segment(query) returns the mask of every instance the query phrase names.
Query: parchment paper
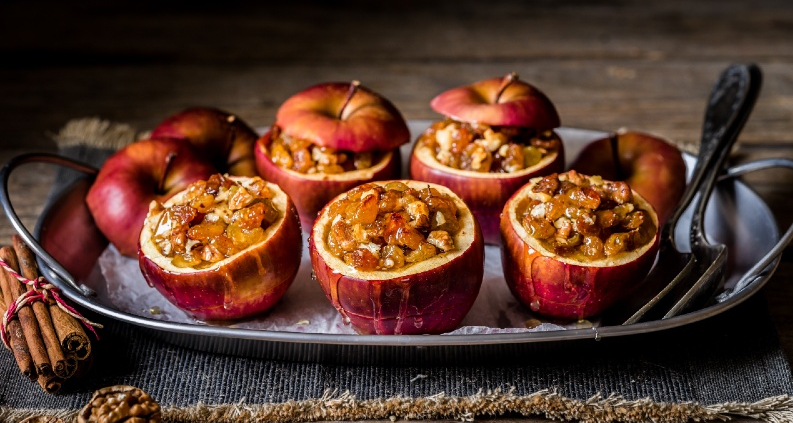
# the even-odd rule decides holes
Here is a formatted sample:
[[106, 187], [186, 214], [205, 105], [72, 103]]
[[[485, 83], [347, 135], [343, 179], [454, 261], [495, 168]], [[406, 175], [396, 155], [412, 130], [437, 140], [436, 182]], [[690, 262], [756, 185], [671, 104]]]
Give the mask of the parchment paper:
[[[100, 257], [99, 264], [107, 289], [107, 300], [118, 310], [152, 319], [183, 323], [221, 325], [232, 327], [263, 330], [314, 333], [354, 334], [352, 327], [344, 324], [341, 317], [325, 296], [320, 286], [312, 277], [311, 265], [305, 238], [301, 265], [295, 280], [283, 298], [270, 311], [255, 317], [227, 324], [214, 322], [208, 323], [196, 320], [167, 301], [158, 291], [148, 286], [139, 268], [137, 260], [122, 256], [113, 246], [108, 247]], [[485, 269], [483, 283], [479, 294], [472, 308], [457, 330], [452, 334], [473, 334], [543, 331], [592, 326], [592, 322], [582, 321], [564, 326], [542, 321], [514, 298], [504, 281], [498, 247], [488, 245], [485, 249]]]

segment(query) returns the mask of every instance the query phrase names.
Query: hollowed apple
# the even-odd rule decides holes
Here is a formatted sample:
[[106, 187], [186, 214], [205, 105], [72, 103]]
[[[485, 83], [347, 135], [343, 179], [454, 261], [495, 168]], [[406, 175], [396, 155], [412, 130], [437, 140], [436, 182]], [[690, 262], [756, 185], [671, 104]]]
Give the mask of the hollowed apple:
[[[514, 296], [535, 313], [561, 319], [583, 319], [597, 315], [626, 295], [647, 275], [653, 263], [658, 247], [658, 218], [652, 206], [636, 192], [625, 186], [615, 185], [598, 177], [587, 177], [573, 171], [563, 174], [536, 178], [515, 193], [505, 205], [500, 224], [503, 241], [501, 253], [505, 279]], [[578, 188], [572, 187], [565, 181], [557, 188], [549, 189], [546, 181], [558, 176], [558, 180], [573, 181]], [[613, 200], [611, 192], [618, 191], [630, 200]]]
[[[360, 334], [411, 334], [442, 333], [455, 329], [470, 309], [479, 291], [483, 276], [484, 244], [480, 228], [464, 202], [449, 189], [438, 185], [414, 181], [388, 181], [370, 183], [338, 196], [322, 209], [309, 236], [309, 249], [314, 272], [329, 301]], [[352, 228], [350, 242], [363, 242], [350, 248], [360, 248], [341, 255], [333, 250], [346, 247], [339, 243], [338, 230], [345, 215], [353, 214], [357, 218], [373, 205], [379, 208], [377, 219], [366, 225]], [[413, 198], [403, 208], [389, 195], [404, 189], [399, 187], [408, 187], [403, 192], [423, 191], [415, 196], [426, 200], [429, 207], [420, 206]], [[416, 235], [420, 220], [432, 231], [426, 238], [407, 240]], [[354, 195], [360, 196], [362, 207], [344, 205]], [[455, 209], [454, 223], [437, 215]], [[425, 219], [420, 219], [422, 207], [426, 212]], [[425, 254], [427, 244], [432, 252]], [[416, 245], [408, 247], [413, 241]]]
[[[140, 235], [139, 262], [144, 278], [172, 303], [196, 318], [206, 320], [222, 320], [237, 319], [266, 311], [280, 299], [294, 280], [301, 260], [302, 244], [302, 232], [292, 200], [276, 185], [257, 178], [229, 177], [218, 179], [231, 181], [247, 190], [235, 189], [228, 183], [229, 195], [220, 194], [209, 200], [195, 194], [202, 181], [177, 194], [162, 205], [153, 201]], [[254, 201], [247, 197], [254, 190], [253, 185], [266, 194], [264, 199], [254, 195]], [[179, 221], [190, 225], [186, 232], [173, 231]], [[186, 211], [187, 207], [198, 207], [195, 212]], [[218, 225], [222, 228], [215, 232]], [[173, 220], [172, 216], [182, 220]]]
[[493, 78], [449, 90], [435, 97], [430, 104], [434, 110], [446, 116], [448, 120], [432, 125], [416, 142], [410, 160], [410, 174], [412, 179], [435, 183], [449, 187], [468, 204], [482, 228], [486, 244], [498, 244], [500, 240], [498, 230], [499, 215], [508, 198], [532, 177], [562, 171], [564, 164], [564, 150], [561, 139], [551, 130], [559, 125], [559, 117], [553, 105], [544, 94], [530, 84], [519, 80], [514, 73], [502, 78]]
[[627, 130], [621, 130], [612, 136], [596, 140], [585, 146], [570, 167], [584, 174], [599, 175], [608, 180], [624, 180], [656, 208], [659, 218], [663, 224], [677, 206], [686, 188], [686, 166], [679, 149], [667, 140], [650, 134]]
[[190, 143], [205, 160], [210, 161], [219, 172], [228, 173], [232, 175], [249, 176], [256, 176], [255, 162], [253, 151], [253, 146], [258, 136], [245, 122], [236, 116], [227, 112], [212, 108], [197, 107], [188, 109], [167, 118], [153, 129], [151, 138], [171, 138], [184, 140]]
[[278, 110], [275, 126], [257, 141], [255, 148], [256, 171], [264, 178], [280, 185], [294, 201], [306, 232], [312, 226], [320, 209], [333, 197], [367, 181], [393, 179], [400, 176], [401, 160], [398, 147], [409, 141], [409, 131], [401, 114], [387, 99], [353, 81], [353, 83], [324, 83], [313, 86], [288, 98]]

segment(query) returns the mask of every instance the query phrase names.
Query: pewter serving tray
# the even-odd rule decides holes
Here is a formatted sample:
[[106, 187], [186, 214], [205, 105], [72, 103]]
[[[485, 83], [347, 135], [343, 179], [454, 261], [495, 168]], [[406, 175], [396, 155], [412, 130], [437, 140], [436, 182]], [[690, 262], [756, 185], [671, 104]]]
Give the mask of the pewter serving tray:
[[[206, 351], [257, 357], [320, 362], [370, 363], [391, 362], [456, 362], [479, 361], [486, 357], [504, 358], [582, 342], [587, 343], [656, 332], [694, 323], [723, 312], [742, 302], [758, 291], [769, 279], [779, 262], [776, 245], [781, 238], [773, 215], [761, 198], [742, 182], [730, 178], [721, 182], [710, 200], [706, 215], [706, 232], [713, 240], [725, 243], [729, 250], [729, 266], [726, 279], [709, 305], [695, 311], [664, 320], [657, 320], [629, 325], [603, 324], [583, 328], [537, 332], [452, 335], [364, 335], [290, 332], [246, 329], [218, 325], [182, 323], [155, 319], [119, 310], [99, 295], [86, 295], [69, 283], [68, 278], [95, 291], [102, 291], [103, 281], [96, 260], [108, 244], [95, 227], [84, 203], [90, 179], [85, 179], [70, 187], [41, 214], [33, 236], [50, 256], [39, 261], [44, 276], [62, 289], [65, 296], [82, 307], [110, 319], [138, 326], [152, 335], [182, 346]], [[568, 163], [588, 141], [605, 136], [602, 132], [560, 127], [559, 132], [564, 142]], [[688, 248], [687, 233], [691, 213], [685, 213], [676, 231], [677, 244], [684, 250]], [[410, 121], [413, 139], [429, 125], [430, 121]], [[498, 247], [486, 246], [486, 255], [499, 255]], [[689, 171], [696, 161], [691, 155], [685, 155]], [[405, 166], [411, 146], [402, 147]], [[304, 253], [302, 265], [310, 267], [309, 255]], [[6, 213], [15, 220], [10, 207], [6, 207]], [[740, 279], [742, 288], [733, 290]], [[309, 271], [301, 271], [298, 275], [310, 275]]]

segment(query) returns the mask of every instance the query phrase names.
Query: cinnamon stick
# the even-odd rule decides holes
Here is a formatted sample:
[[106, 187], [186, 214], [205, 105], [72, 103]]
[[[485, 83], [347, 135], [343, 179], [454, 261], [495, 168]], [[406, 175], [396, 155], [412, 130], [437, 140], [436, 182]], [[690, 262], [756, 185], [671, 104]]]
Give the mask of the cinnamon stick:
[[91, 353], [91, 343], [81, 323], [76, 319], [65, 312], [55, 304], [50, 304], [49, 309], [53, 324], [57, 334], [61, 347], [65, 354], [72, 354], [79, 360], [85, 360]]
[[57, 393], [60, 389], [64, 380], [57, 376], [51, 371], [47, 371], [39, 374], [37, 381], [43, 390], [48, 393], [52, 394]]
[[[40, 301], [35, 301], [31, 305], [36, 319], [38, 323], [41, 335], [51, 366], [52, 370], [56, 376], [63, 378], [68, 377], [66, 360], [59, 340], [53, 324], [48, 305]], [[14, 235], [12, 238], [14, 249], [16, 253], [21, 273], [27, 279], [34, 280], [39, 277], [38, 269], [36, 263], [34, 254], [18, 235]], [[33, 286], [27, 286], [28, 291], [35, 290]]]
[[[35, 369], [34, 375], [47, 372], [51, 372], [51, 367], [48, 354], [43, 342], [37, 321], [31, 307], [26, 306], [21, 308], [17, 311], [18, 321], [20, 324], [25, 341]], [[3, 289], [7, 289], [10, 295], [4, 294], [4, 298], [11, 298], [13, 301], [24, 293], [25, 291], [21, 283], [13, 276], [4, 270], [0, 279], [3, 285]], [[18, 271], [18, 265], [16, 256], [12, 247], [2, 247], [0, 250], [0, 258], [8, 264], [13, 270]]]
[[[19, 367], [24, 376], [32, 380], [37, 380], [37, 375], [33, 361], [29, 351], [19, 319], [16, 317], [8, 322], [6, 329], [9, 335], [9, 341], [12, 352]], [[15, 300], [10, 288], [12, 283], [19, 283], [14, 277], [4, 270], [2, 270], [0, 276], [0, 292], [2, 292], [3, 300], [2, 304], [3, 312], [8, 309]]]

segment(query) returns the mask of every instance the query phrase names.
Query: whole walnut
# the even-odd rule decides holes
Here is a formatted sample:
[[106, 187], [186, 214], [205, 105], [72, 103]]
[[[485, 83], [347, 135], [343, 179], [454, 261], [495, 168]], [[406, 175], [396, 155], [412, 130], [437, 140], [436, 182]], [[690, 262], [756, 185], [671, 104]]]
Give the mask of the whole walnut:
[[78, 413], [78, 423], [160, 423], [162, 418], [160, 405], [141, 389], [125, 385], [117, 385], [96, 390], [89, 403]]

